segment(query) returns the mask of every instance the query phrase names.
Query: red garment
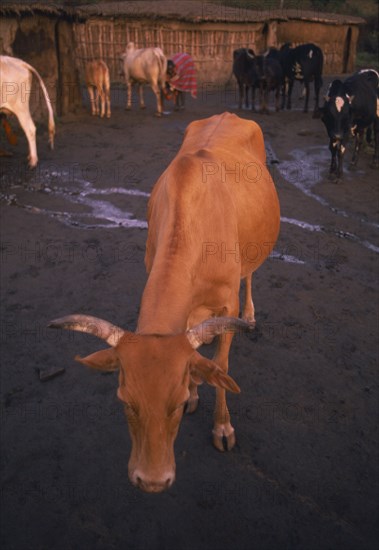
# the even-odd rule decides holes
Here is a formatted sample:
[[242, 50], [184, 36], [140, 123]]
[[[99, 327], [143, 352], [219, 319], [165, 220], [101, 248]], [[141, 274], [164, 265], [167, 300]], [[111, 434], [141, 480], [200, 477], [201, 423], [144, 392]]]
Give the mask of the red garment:
[[193, 60], [189, 54], [185, 53], [178, 53], [169, 57], [175, 65], [176, 75], [170, 81], [170, 86], [180, 91], [191, 93], [192, 97], [197, 98], [197, 83], [195, 66]]

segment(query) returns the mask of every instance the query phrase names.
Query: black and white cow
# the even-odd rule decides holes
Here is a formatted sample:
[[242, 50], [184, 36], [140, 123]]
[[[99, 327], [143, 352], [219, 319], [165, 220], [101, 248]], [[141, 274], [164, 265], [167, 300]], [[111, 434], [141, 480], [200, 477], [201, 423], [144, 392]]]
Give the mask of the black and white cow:
[[338, 178], [342, 177], [343, 169], [343, 158], [347, 142], [351, 134], [355, 137], [354, 151], [351, 163], [354, 167], [357, 163], [365, 129], [373, 128], [375, 141], [374, 166], [379, 166], [379, 152], [378, 148], [379, 142], [379, 74], [373, 70], [362, 70], [349, 77], [344, 81], [335, 80], [330, 84], [322, 111], [322, 120], [325, 125], [330, 140], [329, 146], [332, 156], [330, 173]]
[[[309, 94], [310, 82], [314, 81], [315, 101], [315, 105], [313, 113], [316, 117], [319, 109], [319, 93], [322, 86], [323, 56], [323, 52], [319, 47], [312, 43], [300, 45], [292, 49], [289, 43], [282, 45], [280, 52], [280, 59], [284, 73], [285, 85], [287, 88], [287, 109], [291, 109], [291, 99], [292, 91], [295, 79], [304, 84], [305, 90], [305, 95], [304, 112], [308, 112]], [[285, 93], [282, 94], [282, 107], [284, 110], [285, 102]]]

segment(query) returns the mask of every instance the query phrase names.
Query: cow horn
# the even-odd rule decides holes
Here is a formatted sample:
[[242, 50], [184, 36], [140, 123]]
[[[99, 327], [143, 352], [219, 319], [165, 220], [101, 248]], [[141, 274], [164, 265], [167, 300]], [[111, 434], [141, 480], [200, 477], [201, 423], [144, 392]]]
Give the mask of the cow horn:
[[106, 341], [112, 347], [116, 346], [120, 339], [125, 334], [124, 330], [104, 320], [92, 316], [77, 314], [70, 315], [51, 321], [48, 326], [50, 328], [56, 328], [77, 331], [92, 334]]
[[186, 331], [186, 335], [192, 347], [196, 349], [205, 343], [209, 343], [216, 336], [224, 333], [242, 331], [244, 332], [251, 331], [255, 328], [255, 323], [249, 323], [240, 319], [231, 317], [212, 317]]

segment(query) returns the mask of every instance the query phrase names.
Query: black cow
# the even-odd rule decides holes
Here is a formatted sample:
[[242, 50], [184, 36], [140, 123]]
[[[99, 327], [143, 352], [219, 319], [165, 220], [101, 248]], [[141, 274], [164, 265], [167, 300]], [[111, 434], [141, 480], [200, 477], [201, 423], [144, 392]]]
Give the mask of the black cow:
[[[304, 84], [306, 94], [303, 112], [308, 112], [309, 94], [309, 86], [310, 82], [314, 81], [315, 98], [314, 116], [317, 116], [319, 108], [319, 93], [322, 86], [323, 56], [322, 50], [319, 47], [312, 43], [300, 45], [292, 49], [288, 43], [282, 46], [280, 50], [280, 59], [284, 73], [287, 89], [287, 109], [291, 109], [291, 102], [292, 88], [296, 79]], [[285, 91], [282, 96], [282, 107], [284, 110], [285, 102]]]
[[233, 51], [233, 73], [236, 77], [239, 89], [239, 108], [242, 108], [243, 99], [245, 99], [245, 105], [247, 109], [249, 105], [248, 96], [249, 87], [252, 91], [252, 110], [254, 110], [255, 96], [255, 91], [259, 84], [255, 63], [255, 54], [253, 50], [249, 48], [240, 48]]
[[330, 141], [329, 146], [332, 156], [330, 172], [340, 178], [343, 172], [343, 158], [347, 142], [350, 134], [355, 136], [354, 152], [351, 163], [354, 167], [357, 163], [361, 144], [363, 140], [364, 130], [373, 127], [375, 144], [374, 161], [374, 166], [379, 166], [379, 128], [378, 105], [379, 76], [377, 72], [372, 70], [363, 70], [349, 77], [343, 82], [339, 80], [334, 80], [329, 87], [322, 112], [322, 120], [327, 130]]
[[258, 82], [260, 94], [260, 108], [262, 113], [269, 113], [268, 108], [268, 97], [270, 91], [275, 91], [275, 107], [278, 112], [280, 108], [280, 92], [283, 85], [283, 71], [279, 60], [277, 57], [277, 52], [272, 48], [265, 55], [256, 56], [254, 61], [258, 78]]
[[280, 110], [279, 99], [280, 89], [283, 82], [283, 73], [280, 62], [277, 58], [278, 51], [273, 48], [269, 50], [266, 54], [257, 56], [252, 49], [242, 48], [233, 51], [233, 73], [237, 80], [239, 88], [239, 108], [242, 108], [243, 97], [245, 100], [245, 105], [247, 109], [249, 105], [248, 98], [249, 87], [252, 91], [252, 101], [251, 108], [255, 112], [255, 92], [258, 88], [260, 92], [260, 108], [263, 113], [268, 113], [268, 97], [270, 91], [276, 91], [276, 110]]

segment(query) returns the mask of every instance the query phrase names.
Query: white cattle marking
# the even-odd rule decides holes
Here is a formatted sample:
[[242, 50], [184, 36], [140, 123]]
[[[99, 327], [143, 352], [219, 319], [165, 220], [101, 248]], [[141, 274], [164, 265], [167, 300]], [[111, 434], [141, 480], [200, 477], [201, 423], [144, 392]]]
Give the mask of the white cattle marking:
[[345, 101], [342, 97], [338, 96], [337, 95], [335, 102], [336, 108], [338, 112], [342, 112], [341, 111], [344, 105]]

